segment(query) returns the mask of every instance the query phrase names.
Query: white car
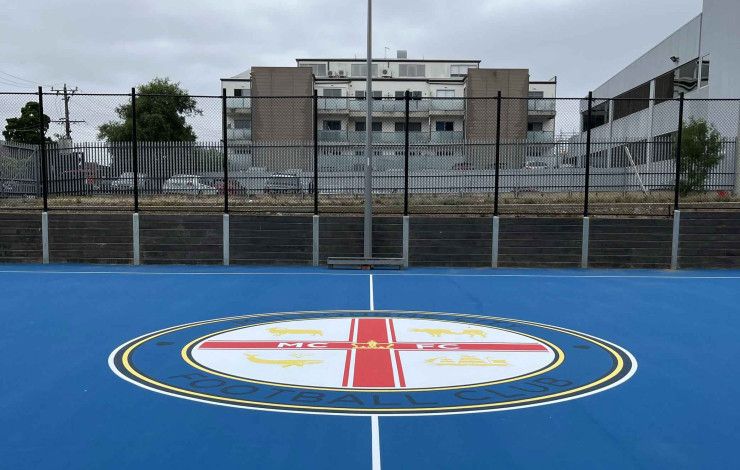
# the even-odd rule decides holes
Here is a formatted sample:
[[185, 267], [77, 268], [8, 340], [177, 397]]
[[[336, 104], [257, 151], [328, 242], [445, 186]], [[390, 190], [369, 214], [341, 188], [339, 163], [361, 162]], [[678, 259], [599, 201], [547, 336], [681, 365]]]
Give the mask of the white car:
[[165, 182], [162, 187], [162, 192], [166, 194], [178, 194], [201, 195], [216, 195], [217, 191], [215, 187], [203, 183], [202, 177], [195, 175], [174, 175]]
[[531, 170], [536, 170], [547, 169], [548, 165], [544, 162], [538, 161], [530, 161], [525, 163], [524, 169]]
[[[133, 172], [124, 172], [115, 180], [111, 184], [111, 188], [114, 190], [129, 190], [129, 191], [134, 189], [134, 177]], [[138, 176], [138, 186], [140, 190], [144, 188], [144, 184], [147, 178], [147, 174], [141, 174], [141, 172]]]

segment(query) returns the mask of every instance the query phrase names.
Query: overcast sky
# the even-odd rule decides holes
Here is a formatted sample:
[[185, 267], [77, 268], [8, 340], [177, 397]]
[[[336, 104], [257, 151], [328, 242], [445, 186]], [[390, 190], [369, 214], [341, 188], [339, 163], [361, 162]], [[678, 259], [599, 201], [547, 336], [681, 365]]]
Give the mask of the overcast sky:
[[[124, 91], [155, 76], [167, 76], [179, 81], [194, 94], [218, 94], [219, 78], [233, 75], [252, 66], [295, 65], [295, 57], [363, 56], [365, 52], [365, 0], [305, 0], [96, 0], [0, 0], [0, 71], [41, 84], [69, 83], [88, 91]], [[408, 49], [410, 58], [480, 58], [484, 67], [529, 67], [532, 79], [548, 79], [557, 74], [559, 96], [583, 96], [701, 11], [700, 0], [374, 0], [374, 56], [383, 58], [386, 45], [394, 56], [396, 49]], [[0, 74], [0, 89], [20, 89], [16, 85], [28, 82]]]
[[[220, 94], [219, 78], [232, 76], [253, 66], [283, 65], [294, 66], [296, 57], [364, 57], [366, 34], [366, 0], [96, 0], [0, 0], [0, 91], [34, 90], [38, 84], [58, 86], [65, 82], [86, 92], [124, 93], [156, 76], [173, 78], [193, 94]], [[483, 67], [506, 67], [529, 68], [533, 81], [557, 76], [559, 97], [582, 97], [702, 11], [701, 0], [374, 0], [374, 56], [382, 58], [389, 47], [388, 57], [394, 57], [396, 49], [407, 49], [410, 58], [481, 59]], [[86, 121], [75, 126], [78, 137], [94, 138], [98, 125], [115, 118], [113, 111], [120, 98], [76, 97], [72, 102], [72, 117]], [[16, 114], [23, 98], [11, 102], [6, 98], [0, 105], [0, 118]], [[54, 120], [63, 116], [62, 100], [49, 98], [46, 108]], [[218, 136], [219, 120], [204, 116], [198, 120], [212, 127], [207, 134]], [[217, 117], [218, 103], [212, 103], [211, 112]], [[61, 131], [59, 124], [52, 132]]]

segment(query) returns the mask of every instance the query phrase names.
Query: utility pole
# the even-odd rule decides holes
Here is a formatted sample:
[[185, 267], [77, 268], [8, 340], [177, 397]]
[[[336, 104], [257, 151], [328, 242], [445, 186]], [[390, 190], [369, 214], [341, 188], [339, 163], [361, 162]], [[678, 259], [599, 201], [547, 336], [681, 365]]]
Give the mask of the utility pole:
[[52, 122], [59, 123], [65, 123], [65, 135], [66, 139], [71, 139], [71, 132], [70, 123], [81, 123], [86, 122], [80, 120], [74, 121], [70, 120], [69, 111], [69, 100], [75, 93], [79, 91], [77, 87], [73, 89], [68, 89], [66, 83], [65, 83], [62, 90], [52, 88], [52, 91], [56, 92], [58, 96], [61, 92], [63, 95], [64, 105], [64, 109], [65, 117]]

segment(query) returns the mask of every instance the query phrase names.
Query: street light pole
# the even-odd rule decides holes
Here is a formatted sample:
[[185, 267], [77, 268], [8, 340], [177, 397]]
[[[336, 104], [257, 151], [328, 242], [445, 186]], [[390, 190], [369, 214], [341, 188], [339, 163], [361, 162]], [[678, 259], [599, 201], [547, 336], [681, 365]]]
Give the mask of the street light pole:
[[367, 113], [366, 116], [366, 139], [365, 152], [366, 156], [365, 179], [365, 200], [364, 223], [364, 258], [372, 258], [372, 108], [373, 104], [372, 89], [372, 0], [368, 0], [367, 21], [367, 69], [366, 92]]

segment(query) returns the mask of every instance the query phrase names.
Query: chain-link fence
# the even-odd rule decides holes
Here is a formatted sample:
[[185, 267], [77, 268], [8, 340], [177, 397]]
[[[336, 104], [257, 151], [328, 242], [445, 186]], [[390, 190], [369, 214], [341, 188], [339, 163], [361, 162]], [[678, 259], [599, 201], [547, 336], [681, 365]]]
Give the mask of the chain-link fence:
[[[0, 149], [0, 206], [48, 210], [239, 211], [270, 213], [362, 213], [366, 181], [367, 141], [370, 137], [374, 212], [384, 214], [421, 213], [543, 215], [669, 215], [678, 204], [683, 208], [739, 208], [737, 168], [740, 100], [656, 99], [473, 97], [427, 98], [400, 92], [391, 97], [339, 97], [333, 96], [253, 97], [78, 93], [66, 98], [58, 92], [37, 94], [0, 93], [0, 125], [5, 126]], [[370, 130], [365, 126], [368, 105], [374, 112]]]

